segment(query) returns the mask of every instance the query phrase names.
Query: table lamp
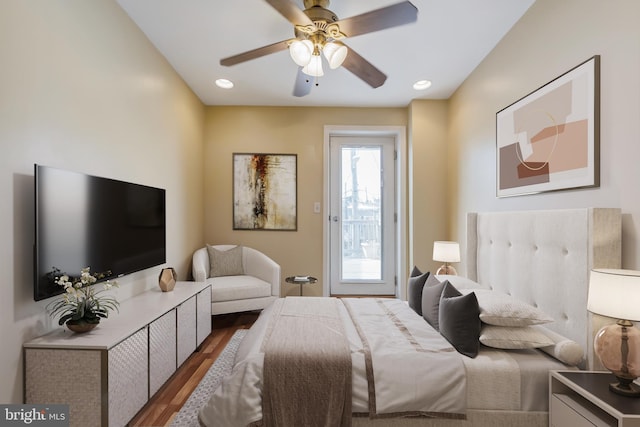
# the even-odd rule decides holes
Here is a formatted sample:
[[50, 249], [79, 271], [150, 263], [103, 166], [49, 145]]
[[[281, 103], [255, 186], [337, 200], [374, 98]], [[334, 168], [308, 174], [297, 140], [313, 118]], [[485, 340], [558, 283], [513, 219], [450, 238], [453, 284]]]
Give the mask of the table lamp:
[[448, 241], [435, 241], [433, 248], [433, 261], [445, 262], [437, 271], [436, 274], [457, 275], [455, 268], [448, 264], [451, 263], [460, 261], [460, 251], [458, 242]]
[[590, 275], [587, 309], [593, 313], [617, 319], [617, 323], [604, 326], [596, 335], [594, 341], [594, 349], [602, 364], [616, 376], [618, 382], [610, 384], [609, 389], [618, 394], [634, 397], [640, 397], [640, 387], [632, 381], [640, 376], [640, 330], [633, 325], [632, 321], [640, 321], [640, 271], [616, 269], [593, 269]]

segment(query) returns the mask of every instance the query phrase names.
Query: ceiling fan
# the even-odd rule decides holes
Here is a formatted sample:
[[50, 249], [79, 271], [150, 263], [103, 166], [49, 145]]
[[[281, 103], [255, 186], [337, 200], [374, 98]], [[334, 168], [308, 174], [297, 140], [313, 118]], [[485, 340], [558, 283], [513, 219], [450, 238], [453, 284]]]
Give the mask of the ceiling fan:
[[224, 66], [230, 66], [288, 49], [293, 60], [299, 67], [293, 93], [294, 96], [305, 96], [311, 91], [312, 77], [323, 76], [321, 53], [325, 56], [327, 62], [332, 69], [342, 66], [375, 89], [385, 82], [387, 76], [352, 49], [347, 47], [342, 40], [348, 37], [352, 37], [410, 23], [417, 21], [417, 9], [410, 1], [405, 1], [348, 18], [339, 21], [335, 13], [327, 9], [330, 0], [303, 0], [305, 10], [300, 9], [292, 0], [265, 0], [294, 26], [295, 38], [281, 41], [222, 59], [219, 63]]

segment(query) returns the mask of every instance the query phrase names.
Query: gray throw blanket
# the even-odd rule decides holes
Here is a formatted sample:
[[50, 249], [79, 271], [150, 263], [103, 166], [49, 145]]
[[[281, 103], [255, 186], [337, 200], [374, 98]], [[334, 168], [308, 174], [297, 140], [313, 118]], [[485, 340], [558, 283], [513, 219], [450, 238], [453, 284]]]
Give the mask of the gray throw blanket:
[[339, 301], [333, 298], [289, 297], [274, 302], [274, 314], [262, 345], [265, 353], [263, 377], [263, 425], [267, 427], [282, 426], [331, 427], [351, 426], [352, 363], [347, 339], [338, 308]]

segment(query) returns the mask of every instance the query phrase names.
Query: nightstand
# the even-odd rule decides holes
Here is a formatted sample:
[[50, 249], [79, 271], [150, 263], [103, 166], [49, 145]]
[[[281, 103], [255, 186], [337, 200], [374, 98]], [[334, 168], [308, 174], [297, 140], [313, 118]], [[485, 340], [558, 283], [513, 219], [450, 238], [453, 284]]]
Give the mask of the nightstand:
[[640, 399], [618, 395], [609, 390], [608, 383], [615, 382], [615, 378], [610, 372], [580, 371], [551, 371], [549, 385], [549, 427], [590, 427], [595, 426], [640, 427]]

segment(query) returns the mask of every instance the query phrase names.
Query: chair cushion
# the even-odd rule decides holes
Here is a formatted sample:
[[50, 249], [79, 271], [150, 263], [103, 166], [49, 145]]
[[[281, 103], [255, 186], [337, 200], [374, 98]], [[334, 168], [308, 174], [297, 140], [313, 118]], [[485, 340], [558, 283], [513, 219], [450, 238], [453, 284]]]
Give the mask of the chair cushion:
[[210, 268], [209, 277], [243, 275], [244, 273], [242, 261], [243, 252], [242, 251], [242, 246], [237, 246], [227, 250], [216, 250], [212, 245], [207, 245], [207, 248], [210, 261]]
[[207, 283], [211, 283], [212, 287], [212, 302], [217, 302], [237, 300], [254, 298], [267, 297], [271, 295], [271, 284], [255, 277], [247, 275], [239, 275], [235, 276], [226, 276], [211, 278], [207, 279]]

